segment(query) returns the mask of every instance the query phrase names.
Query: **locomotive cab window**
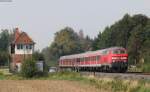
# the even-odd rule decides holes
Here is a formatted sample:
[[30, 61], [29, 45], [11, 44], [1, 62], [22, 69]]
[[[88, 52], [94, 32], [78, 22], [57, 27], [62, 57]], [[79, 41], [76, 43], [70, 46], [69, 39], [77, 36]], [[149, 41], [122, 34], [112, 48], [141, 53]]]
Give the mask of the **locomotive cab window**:
[[119, 50], [113, 50], [112, 53], [115, 54], [126, 54], [126, 51], [125, 50], [121, 50], [117, 49]]
[[126, 54], [126, 51], [124, 50], [120, 50], [120, 54]]

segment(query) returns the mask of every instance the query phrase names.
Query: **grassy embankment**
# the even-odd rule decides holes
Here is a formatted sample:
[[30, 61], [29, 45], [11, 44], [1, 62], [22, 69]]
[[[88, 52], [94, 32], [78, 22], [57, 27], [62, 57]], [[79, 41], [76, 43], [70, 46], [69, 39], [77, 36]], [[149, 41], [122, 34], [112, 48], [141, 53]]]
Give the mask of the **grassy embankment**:
[[47, 76], [38, 78], [36, 77], [29, 79], [24, 78], [19, 76], [20, 75], [5, 75], [2, 73], [0, 73], [0, 80], [62, 80], [77, 81], [84, 84], [88, 84], [95, 87], [100, 90], [105, 90], [109, 92], [150, 92], [150, 80], [123, 80], [117, 79], [105, 78], [101, 78], [97, 79], [93, 77], [86, 77], [82, 76], [78, 73], [74, 72], [60, 72], [58, 73], [52, 73]]
[[64, 80], [79, 81], [82, 83], [89, 84], [96, 87], [97, 88], [101, 90], [105, 90], [109, 92], [121, 92], [119, 91], [124, 92], [150, 92], [150, 80], [146, 81], [147, 80], [123, 80], [117, 79], [105, 78], [101, 78], [97, 79], [93, 77], [86, 77], [80, 76], [80, 74], [79, 73], [75, 73], [74, 71], [74, 73], [66, 72], [61, 72], [59, 73], [54, 73], [50, 75], [49, 75], [48, 79]]

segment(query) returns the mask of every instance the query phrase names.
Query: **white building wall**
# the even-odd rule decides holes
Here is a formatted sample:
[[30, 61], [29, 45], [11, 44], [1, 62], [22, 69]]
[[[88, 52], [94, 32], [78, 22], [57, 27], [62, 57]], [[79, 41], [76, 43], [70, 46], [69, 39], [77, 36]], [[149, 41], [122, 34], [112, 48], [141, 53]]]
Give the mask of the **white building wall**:
[[32, 46], [32, 49], [26, 49], [26, 45], [23, 45], [23, 49], [17, 49], [17, 45], [15, 45], [15, 54], [32, 54], [34, 49], [34, 46]]

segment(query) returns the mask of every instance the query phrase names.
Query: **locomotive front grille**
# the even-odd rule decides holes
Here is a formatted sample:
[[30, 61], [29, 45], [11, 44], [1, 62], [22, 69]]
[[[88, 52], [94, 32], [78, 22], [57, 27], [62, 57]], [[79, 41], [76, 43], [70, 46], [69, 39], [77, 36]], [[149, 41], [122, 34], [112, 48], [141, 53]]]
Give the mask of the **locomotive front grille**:
[[118, 62], [114, 62], [112, 63], [112, 67], [127, 67], [128, 65], [128, 63], [123, 61], [116, 61]]

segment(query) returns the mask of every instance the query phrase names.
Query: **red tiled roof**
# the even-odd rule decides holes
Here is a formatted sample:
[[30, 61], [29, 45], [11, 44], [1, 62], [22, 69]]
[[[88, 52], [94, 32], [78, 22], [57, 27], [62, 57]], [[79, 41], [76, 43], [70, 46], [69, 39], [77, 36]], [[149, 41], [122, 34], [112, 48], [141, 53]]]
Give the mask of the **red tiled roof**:
[[28, 33], [22, 32], [20, 33], [18, 28], [16, 28], [15, 34], [15, 38], [13, 43], [16, 44], [34, 44], [34, 41], [26, 34]]

